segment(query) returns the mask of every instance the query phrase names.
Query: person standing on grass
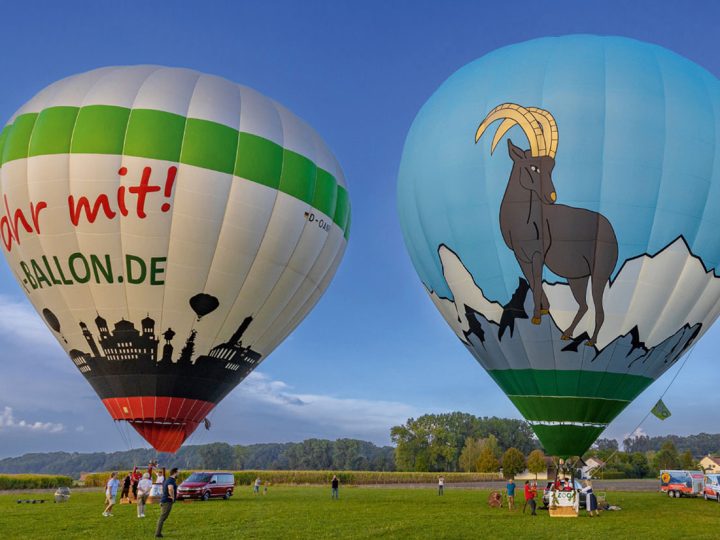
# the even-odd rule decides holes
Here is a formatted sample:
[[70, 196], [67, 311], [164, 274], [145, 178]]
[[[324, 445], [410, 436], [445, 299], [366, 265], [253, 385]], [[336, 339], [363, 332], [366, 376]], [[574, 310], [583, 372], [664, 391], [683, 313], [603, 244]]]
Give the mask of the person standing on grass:
[[536, 503], [535, 499], [537, 492], [537, 485], [535, 484], [530, 486], [529, 493], [529, 498], [527, 502], [531, 510], [531, 515], [536, 517]]
[[333, 475], [332, 482], [331, 480], [332, 495], [332, 499], [339, 499], [339, 480], [336, 475]]
[[178, 472], [178, 468], [172, 468], [169, 478], [164, 481], [163, 486], [163, 491], [161, 501], [161, 513], [157, 525], [155, 536], [157, 538], [162, 538], [162, 528], [172, 509], [173, 504], [175, 500], [177, 487], [176, 483], [176, 479]]
[[129, 498], [129, 494], [131, 483], [131, 473], [128, 473], [124, 479], [123, 482], [123, 486], [120, 499], [122, 504], [123, 499]]
[[444, 494], [444, 476], [440, 476], [438, 479], [438, 495], [441, 496]]
[[255, 495], [259, 495], [260, 491], [261, 484], [261, 480], [260, 477], [257, 477], [254, 483], [253, 491]]
[[524, 496], [525, 502], [523, 508], [523, 513], [525, 513], [526, 506], [530, 506], [531, 511], [531, 515], [536, 515], [536, 505], [535, 498], [536, 494], [536, 490], [526, 479], [524, 486]]
[[586, 510], [591, 518], [594, 516], [599, 517], [599, 512], [598, 508], [597, 499], [593, 492], [591, 480], [590, 482], [589, 480], [585, 482], [585, 486], [582, 490], [586, 497]]
[[516, 486], [512, 477], [507, 484], [508, 510], [514, 510], [514, 498], [515, 490]]
[[105, 503], [106, 505], [102, 515], [105, 517], [108, 517], [113, 515], [111, 512], [114, 505], [119, 485], [118, 474], [117, 472], [113, 472], [110, 478], [106, 484], [105, 499]]
[[144, 512], [146, 503], [152, 487], [152, 483], [149, 473], [144, 473], [137, 485], [137, 512], [138, 518], [144, 518], [145, 516]]

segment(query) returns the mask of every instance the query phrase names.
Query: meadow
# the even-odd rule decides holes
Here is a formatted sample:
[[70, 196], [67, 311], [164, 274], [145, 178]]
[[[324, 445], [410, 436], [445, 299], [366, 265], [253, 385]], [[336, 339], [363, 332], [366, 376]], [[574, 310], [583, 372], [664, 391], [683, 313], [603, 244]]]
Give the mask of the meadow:
[[[578, 519], [549, 518], [547, 511], [538, 510], [536, 518], [517, 510], [488, 508], [488, 490], [446, 487], [446, 494], [440, 498], [433, 488], [381, 488], [340, 486], [340, 500], [332, 501], [329, 488], [323, 487], [271, 487], [267, 495], [254, 495], [249, 487], [239, 487], [233, 499], [176, 503], [164, 531], [164, 537], [181, 539], [204, 538], [320, 539], [325, 538], [467, 538], [515, 539], [642, 538], [717, 538], [720, 530], [720, 504], [699, 499], [671, 499], [658, 493], [608, 492], [608, 501], [623, 510], [602, 512], [600, 518], [589, 518], [583, 512]], [[4, 539], [39, 539], [106, 538], [121, 539], [152, 538], [160, 507], [149, 506], [146, 519], [138, 519], [133, 505], [116, 505], [113, 517], [102, 517], [103, 493], [99, 491], [74, 491], [69, 503], [53, 504], [52, 492], [25, 494], [21, 492], [0, 495], [0, 533]], [[16, 504], [19, 498], [46, 498], [45, 504]]]

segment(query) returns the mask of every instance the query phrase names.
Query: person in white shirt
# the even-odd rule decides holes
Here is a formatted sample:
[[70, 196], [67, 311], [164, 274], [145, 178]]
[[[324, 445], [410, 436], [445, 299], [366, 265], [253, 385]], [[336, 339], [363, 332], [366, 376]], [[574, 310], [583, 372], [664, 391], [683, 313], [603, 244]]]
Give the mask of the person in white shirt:
[[145, 516], [144, 512], [146, 503], [152, 487], [152, 482], [150, 479], [150, 473], [144, 473], [142, 478], [139, 482], [137, 488], [138, 495], [137, 496], [137, 514], [139, 518], [144, 518]]
[[106, 484], [105, 500], [106, 506], [102, 516], [107, 517], [114, 515], [111, 512], [114, 505], [119, 485], [119, 481], [117, 477], [118, 473], [113, 471], [110, 478]]

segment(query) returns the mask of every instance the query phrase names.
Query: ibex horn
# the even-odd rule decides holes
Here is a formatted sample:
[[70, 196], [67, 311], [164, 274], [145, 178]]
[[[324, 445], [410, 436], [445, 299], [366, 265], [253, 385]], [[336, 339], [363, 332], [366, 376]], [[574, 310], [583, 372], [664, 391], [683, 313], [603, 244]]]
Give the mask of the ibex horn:
[[533, 114], [541, 125], [542, 129], [548, 156], [554, 158], [556, 154], [559, 140], [559, 134], [556, 121], [551, 113], [543, 109], [532, 107], [528, 107], [527, 110]]
[[[522, 128], [528, 139], [532, 156], [537, 157], [547, 155], [547, 150], [546, 141], [543, 130], [537, 117], [529, 110], [519, 105], [511, 103], [506, 103], [498, 106], [491, 111], [481, 123], [476, 132], [475, 140], [476, 144], [488, 126], [497, 120], [504, 119], [504, 121], [497, 130], [491, 146], [491, 153], [493, 152], [497, 144], [502, 137], [513, 125], [517, 124]], [[548, 121], [546, 117], [542, 116], [543, 120]]]

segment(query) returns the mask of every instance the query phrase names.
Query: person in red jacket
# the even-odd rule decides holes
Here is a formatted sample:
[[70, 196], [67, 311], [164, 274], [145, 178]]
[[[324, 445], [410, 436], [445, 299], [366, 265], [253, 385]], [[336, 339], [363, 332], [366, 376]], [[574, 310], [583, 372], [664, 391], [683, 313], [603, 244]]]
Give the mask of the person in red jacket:
[[536, 503], [535, 498], [536, 494], [536, 490], [526, 479], [524, 486], [524, 491], [525, 503], [523, 507], [523, 513], [525, 513], [525, 509], [529, 504], [531, 511], [531, 515], [536, 515]]

